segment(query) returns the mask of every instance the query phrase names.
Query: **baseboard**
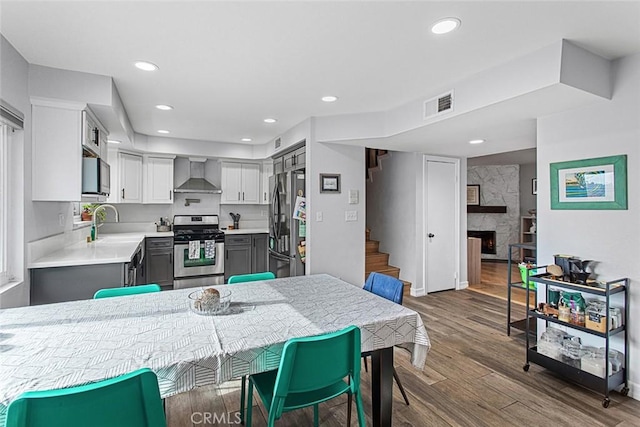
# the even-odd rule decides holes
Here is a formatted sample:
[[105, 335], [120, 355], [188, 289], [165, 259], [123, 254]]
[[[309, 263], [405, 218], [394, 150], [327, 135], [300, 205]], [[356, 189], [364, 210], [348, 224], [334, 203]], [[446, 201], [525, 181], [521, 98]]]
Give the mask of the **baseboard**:
[[464, 282], [460, 282], [458, 287], [457, 290], [461, 290], [465, 289], [469, 287], [469, 282], [467, 281], [462, 281]]
[[419, 290], [415, 290], [412, 286], [411, 288], [410, 293], [411, 296], [416, 297], [420, 297], [426, 295], [424, 288]]

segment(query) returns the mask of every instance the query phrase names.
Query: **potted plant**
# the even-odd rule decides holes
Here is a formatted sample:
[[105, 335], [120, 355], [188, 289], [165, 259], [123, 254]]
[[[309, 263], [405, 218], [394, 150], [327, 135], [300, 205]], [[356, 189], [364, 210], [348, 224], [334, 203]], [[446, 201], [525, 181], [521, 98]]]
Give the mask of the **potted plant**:
[[[81, 217], [82, 221], [92, 221], [93, 213], [100, 204], [94, 203], [89, 203], [91, 204], [86, 204], [82, 206], [83, 209], [81, 213]], [[106, 213], [103, 209], [102, 211], [98, 212], [98, 220], [104, 221], [106, 217]]]

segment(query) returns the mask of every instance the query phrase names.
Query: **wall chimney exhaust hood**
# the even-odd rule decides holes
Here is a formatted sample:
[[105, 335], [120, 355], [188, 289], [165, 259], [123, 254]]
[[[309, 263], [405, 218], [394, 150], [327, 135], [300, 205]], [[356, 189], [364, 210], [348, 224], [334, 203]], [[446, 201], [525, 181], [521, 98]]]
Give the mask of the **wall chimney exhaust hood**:
[[204, 170], [206, 159], [202, 158], [189, 158], [190, 162], [190, 176], [188, 180], [174, 190], [175, 193], [193, 193], [216, 194], [221, 194], [222, 190], [208, 181], [204, 177]]

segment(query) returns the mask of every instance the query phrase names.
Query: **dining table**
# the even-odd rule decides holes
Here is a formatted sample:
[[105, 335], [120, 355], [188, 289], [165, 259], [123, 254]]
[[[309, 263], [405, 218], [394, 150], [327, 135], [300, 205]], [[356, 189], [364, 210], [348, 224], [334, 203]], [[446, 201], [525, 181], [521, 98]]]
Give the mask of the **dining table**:
[[229, 309], [215, 315], [201, 315], [190, 308], [188, 295], [200, 289], [193, 288], [102, 299], [73, 301], [0, 310], [0, 404], [6, 406], [22, 392], [67, 388], [108, 379], [145, 367], [152, 369], [158, 377], [160, 394], [164, 398], [196, 388], [278, 368], [284, 345], [288, 339], [334, 332], [354, 324], [361, 329], [361, 351], [372, 352], [372, 420], [374, 426], [390, 426], [392, 417], [393, 347], [399, 345], [411, 351], [411, 363], [418, 371], [423, 369], [431, 344], [420, 315], [411, 309], [387, 300], [328, 274], [317, 274], [230, 285], [219, 285], [214, 287], [231, 293]]

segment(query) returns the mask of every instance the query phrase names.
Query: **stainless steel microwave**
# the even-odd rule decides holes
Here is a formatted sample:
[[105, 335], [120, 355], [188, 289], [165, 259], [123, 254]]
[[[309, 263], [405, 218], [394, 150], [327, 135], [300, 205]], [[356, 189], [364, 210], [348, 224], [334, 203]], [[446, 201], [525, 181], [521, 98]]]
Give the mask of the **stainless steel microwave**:
[[109, 195], [110, 191], [110, 167], [107, 162], [99, 158], [87, 157], [83, 157], [82, 180], [82, 194]]

